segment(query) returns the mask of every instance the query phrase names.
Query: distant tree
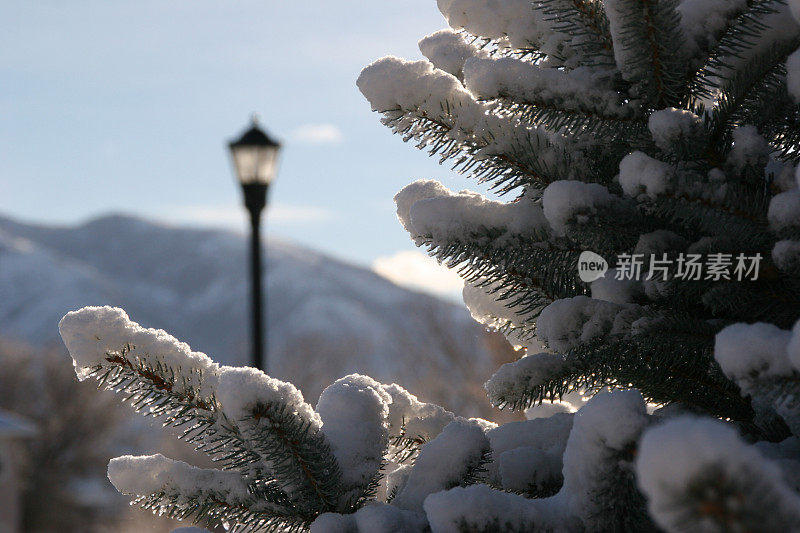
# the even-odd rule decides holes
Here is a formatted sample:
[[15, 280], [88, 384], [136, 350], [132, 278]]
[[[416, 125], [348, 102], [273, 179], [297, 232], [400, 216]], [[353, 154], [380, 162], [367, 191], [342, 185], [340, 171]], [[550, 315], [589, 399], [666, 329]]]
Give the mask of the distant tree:
[[122, 422], [130, 415], [108, 395], [99, 393], [90, 383], [80, 383], [76, 380], [72, 366], [63, 354], [63, 349], [36, 350], [14, 342], [0, 339], [0, 408], [25, 416], [36, 424], [39, 433], [26, 443], [26, 458], [23, 468], [22, 527], [24, 532], [88, 532], [111, 531], [125, 508], [124, 501], [116, 497], [105, 479], [108, 455], [119, 453]]

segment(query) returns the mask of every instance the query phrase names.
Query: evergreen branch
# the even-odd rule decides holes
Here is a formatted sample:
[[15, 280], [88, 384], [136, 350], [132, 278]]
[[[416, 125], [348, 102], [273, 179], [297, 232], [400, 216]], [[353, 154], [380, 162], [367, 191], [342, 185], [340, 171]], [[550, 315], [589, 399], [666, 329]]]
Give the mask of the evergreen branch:
[[689, 83], [689, 97], [692, 102], [705, 98], [712, 98], [720, 86], [720, 82], [725, 80], [724, 72], [732, 71], [730, 62], [741, 58], [769, 28], [762, 20], [766, 16], [776, 13], [779, 5], [784, 4], [784, 0], [747, 0], [747, 7], [739, 16], [729, 22], [716, 37], [717, 43], [711, 51], [703, 65], [694, 75]]
[[574, 50], [580, 54], [581, 64], [595, 66], [614, 67], [613, 47], [608, 20], [603, 10], [602, 3], [594, 0], [543, 0], [534, 4], [534, 8], [542, 11], [546, 21], [552, 23], [552, 29], [557, 32], [566, 34], [572, 37], [571, 45]]
[[284, 404], [272, 404], [258, 403], [250, 409], [249, 417], [243, 420], [246, 425], [245, 433], [251, 440], [256, 451], [270, 466], [274, 476], [283, 483], [288, 484], [294, 497], [295, 504], [304, 508], [310, 517], [321, 511], [338, 511], [337, 501], [341, 476], [338, 465], [329, 445], [320, 431], [312, 428], [310, 423], [300, 418]]
[[124, 456], [110, 460], [108, 471], [108, 478], [120, 492], [135, 496], [133, 503], [160, 514], [167, 513], [171, 518], [188, 519], [215, 526], [226, 522], [235, 527], [252, 529], [272, 525], [281, 525], [296, 530], [303, 528], [309, 523], [275, 482], [262, 482], [256, 485], [249, 484], [243, 476], [236, 472], [200, 468], [156, 454], [151, 456]]
[[785, 85], [765, 91], [764, 97], [753, 110], [742, 113], [742, 122], [755, 125], [771, 146], [777, 150], [772, 154], [776, 158], [796, 165], [800, 160], [800, 152], [796, 148], [800, 143], [800, 108], [787, 93]]
[[597, 475], [593, 477], [596, 484], [592, 489], [596, 500], [604, 503], [586, 518], [593, 522], [602, 525], [610, 531], [633, 531], [645, 533], [656, 533], [661, 531], [653, 522], [647, 511], [646, 500], [639, 490], [633, 468], [633, 464], [637, 451], [635, 442], [620, 450], [609, 450], [608, 464], [614, 467], [605, 469], [602, 475]]
[[[453, 160], [453, 169], [458, 172], [468, 174], [482, 183], [494, 182], [493, 189], [506, 192], [528, 184], [541, 188], [558, 179], [565, 179], [572, 174], [570, 157], [565, 149], [556, 145], [539, 132], [519, 124], [512, 127], [515, 138], [514, 143], [500, 151], [493, 150], [496, 139], [488, 129], [481, 132], [464, 129], [457, 119], [459, 109], [446, 102], [443, 106], [441, 117], [431, 117], [416, 110], [405, 110], [398, 108], [384, 112], [385, 118], [381, 121], [395, 132], [403, 135], [405, 141], [415, 140], [418, 149], [427, 149], [431, 156], [438, 155], [441, 163], [447, 160]], [[557, 166], [548, 165], [547, 159], [558, 160]], [[545, 153], [556, 157], [540, 157]]]
[[614, 8], [615, 13], [611, 23], [614, 40], [615, 58], [624, 78], [637, 86], [652, 108], [659, 109], [677, 105], [681, 100], [685, 89], [686, 73], [686, 61], [680, 52], [684, 37], [680, 29], [680, 16], [676, 9], [678, 4], [677, 0], [615, 0], [613, 7], [606, 6], [607, 11]]
[[715, 416], [740, 421], [754, 433], [761, 431], [753, 425], [753, 411], [748, 401], [742, 398], [738, 387], [724, 376], [713, 357], [713, 337], [717, 328], [694, 318], [651, 320], [651, 326], [633, 335], [616, 335], [599, 337], [569, 350], [563, 357], [563, 364], [545, 375], [538, 375], [524, 387], [513, 390], [512, 394], [493, 398], [493, 402], [501, 408], [523, 409], [546, 400], [553, 401], [572, 391], [598, 391], [604, 388], [638, 388], [649, 402], [664, 404], [677, 401], [700, 409]]
[[544, 127], [548, 130], [572, 136], [599, 137], [607, 137], [616, 141], [624, 141], [625, 149], [649, 147], [652, 143], [646, 121], [633, 112], [627, 117], [602, 114], [595, 109], [584, 107], [573, 109], [558, 108], [545, 99], [534, 101], [517, 101], [504, 94], [495, 101], [503, 115], [512, 116], [518, 120]]
[[731, 133], [734, 127], [741, 124], [748, 108], [761, 101], [771, 92], [785, 82], [785, 63], [787, 58], [800, 44], [800, 37], [791, 40], [773, 43], [767, 50], [754, 56], [741, 68], [736, 70], [726, 79], [719, 96], [711, 111], [712, 115], [711, 120], [712, 127], [711, 140], [712, 147], [724, 154], [731, 148]]
[[[763, 250], [773, 239], [762, 220], [753, 216], [751, 210], [738, 210], [733, 208], [723, 209], [720, 205], [701, 198], [695, 198], [681, 195], [670, 197], [659, 197], [646, 208], [648, 214], [667, 223], [667, 227], [690, 238], [706, 235], [716, 235], [728, 237], [742, 247], [741, 252]], [[762, 198], [750, 198], [755, 203], [760, 203]]]
[[204, 397], [200, 392], [204, 379], [202, 372], [189, 368], [189, 375], [167, 366], [157, 360], [152, 364], [142, 359], [128, 357], [134, 347], [130, 343], [117, 352], [108, 352], [104, 363], [93, 368], [89, 375], [98, 380], [100, 387], [125, 395], [123, 400], [144, 416], [160, 418], [165, 426], [183, 428], [183, 433], [178, 437], [190, 443], [197, 444], [197, 449], [203, 451], [228, 468], [235, 468], [246, 472], [254, 470], [263, 474], [269, 470], [234, 425], [226, 419], [213, 395]]
[[[485, 280], [496, 280], [488, 290], [500, 301], [526, 322], [531, 322], [546, 305], [556, 299], [587, 293], [587, 287], [579, 280], [575, 266], [581, 250], [566, 248], [520, 236], [512, 237], [506, 236], [495, 246], [491, 241], [502, 236], [502, 232], [487, 229], [473, 234], [469, 240], [455, 240], [445, 243], [439, 243], [427, 238], [423, 243], [428, 249], [428, 253], [450, 268], [458, 268], [459, 274], [468, 282], [480, 286], [489, 287]], [[510, 242], [515, 242], [515, 246], [508, 246]]]
[[258, 531], [284, 531], [288, 533], [307, 531], [311, 521], [300, 519], [294, 510], [288, 507], [283, 512], [279, 512], [274, 504], [269, 511], [258, 511], [264, 505], [257, 501], [227, 502], [225, 495], [212, 490], [207, 490], [199, 493], [188, 495], [183, 493], [162, 491], [133, 499], [131, 504], [160, 515], [179, 520], [187, 520], [213, 528], [232, 526], [231, 532]]
[[419, 453], [419, 448], [428, 441], [421, 435], [411, 436], [407, 435], [404, 427], [399, 435], [391, 441], [393, 449], [391, 460], [401, 464], [408, 462], [413, 463]]
[[[252, 409], [250, 419], [234, 422], [224, 415], [214, 397], [204, 398], [198, 394], [199, 387], [175, 386], [180, 381], [187, 383], [187, 378], [178, 378], [176, 371], [159, 363], [152, 367], [143, 361], [131, 361], [126, 355], [133, 347], [128, 346], [120, 352], [110, 353], [106, 359], [112, 366], [95, 368], [92, 373], [104, 387], [126, 395], [126, 400], [138, 411], [145, 415], [162, 418], [165, 426], [186, 427], [180, 437], [206, 453], [225, 467], [240, 470], [252, 480], [267, 480], [275, 478], [292, 493], [293, 505], [302, 510], [306, 519], [310, 519], [321, 511], [335, 509], [339, 475], [338, 465], [322, 435], [284, 406], [255, 405]], [[193, 381], [202, 384], [202, 378]], [[259, 424], [262, 418], [267, 424]]]

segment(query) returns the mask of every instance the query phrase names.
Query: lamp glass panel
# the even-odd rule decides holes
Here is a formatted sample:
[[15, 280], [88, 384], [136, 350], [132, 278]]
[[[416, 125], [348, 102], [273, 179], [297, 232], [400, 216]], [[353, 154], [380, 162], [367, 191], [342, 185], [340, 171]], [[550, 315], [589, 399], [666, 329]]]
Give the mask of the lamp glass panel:
[[233, 162], [236, 170], [237, 176], [242, 184], [260, 183], [261, 184], [270, 184], [274, 178], [275, 174], [277, 158], [277, 148], [269, 146], [238, 146], [232, 149]]

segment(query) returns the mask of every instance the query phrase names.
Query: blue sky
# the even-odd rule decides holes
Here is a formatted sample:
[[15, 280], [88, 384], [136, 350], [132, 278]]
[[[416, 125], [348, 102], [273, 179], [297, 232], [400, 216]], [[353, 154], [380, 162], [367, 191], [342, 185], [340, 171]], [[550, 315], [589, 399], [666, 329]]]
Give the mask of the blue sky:
[[272, 192], [268, 233], [362, 264], [404, 256], [414, 247], [394, 216], [393, 194], [415, 178], [435, 178], [456, 189], [476, 186], [383, 128], [354, 84], [362, 67], [386, 54], [419, 59], [418, 39], [446, 25], [433, 0], [404, 0], [400, 2], [326, 1], [281, 2], [272, 0], [226, 2], [197, 0], [117, 2], [97, 1], [54, 1], [16, 2], [1, 0], [4, 32], [0, 33], [0, 115], [0, 213], [33, 222], [74, 223], [105, 213], [121, 211], [176, 223], [244, 228], [240, 192], [232, 177], [224, 142], [245, 128], [252, 112], [258, 112], [265, 127], [284, 143], [280, 171]]

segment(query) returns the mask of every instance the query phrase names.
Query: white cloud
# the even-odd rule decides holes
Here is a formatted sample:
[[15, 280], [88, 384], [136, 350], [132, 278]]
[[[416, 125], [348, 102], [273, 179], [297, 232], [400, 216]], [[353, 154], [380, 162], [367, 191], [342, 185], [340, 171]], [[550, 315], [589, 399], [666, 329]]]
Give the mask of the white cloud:
[[[221, 227], [229, 228], [238, 230], [246, 227], [249, 223], [244, 207], [237, 205], [192, 205], [175, 207], [159, 218], [172, 223]], [[286, 204], [269, 205], [266, 210], [267, 222], [282, 222], [305, 223], [323, 222], [333, 218], [333, 213], [329, 210], [322, 207], [308, 205]]]
[[336, 125], [328, 123], [322, 123], [318, 124], [307, 124], [299, 126], [291, 132], [290, 137], [297, 142], [313, 144], [338, 144], [344, 141], [344, 134]]
[[463, 281], [456, 272], [441, 265], [434, 259], [418, 251], [401, 251], [389, 256], [379, 257], [373, 263], [372, 267], [375, 272], [399, 285], [414, 289], [460, 300], [460, 294], [463, 287]]

